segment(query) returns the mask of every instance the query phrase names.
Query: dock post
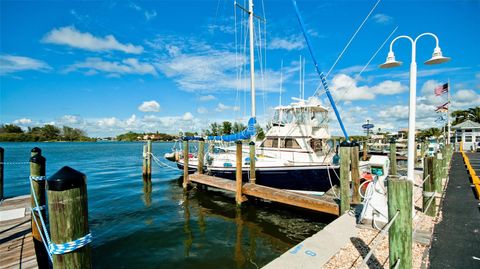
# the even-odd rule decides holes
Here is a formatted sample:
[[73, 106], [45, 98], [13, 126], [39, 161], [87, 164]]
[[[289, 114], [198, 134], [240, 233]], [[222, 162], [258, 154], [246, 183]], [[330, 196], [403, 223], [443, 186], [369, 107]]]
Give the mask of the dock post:
[[364, 141], [363, 144], [363, 161], [366, 161], [367, 159], [367, 149], [368, 151], [367, 146], [368, 148], [367, 144], [367, 141]]
[[189, 162], [189, 144], [188, 140], [184, 140], [183, 143], [183, 157], [184, 161], [183, 176], [183, 183], [182, 185], [184, 190], [186, 190], [189, 183], [189, 174], [188, 176], [189, 170], [188, 164]]
[[396, 142], [394, 138], [393, 137], [390, 141], [390, 172], [389, 170], [390, 175], [397, 175], [397, 169], [396, 150]]
[[2, 147], [0, 147], [0, 201], [4, 199], [4, 148]]
[[147, 144], [143, 145], [143, 155], [142, 172], [143, 178], [145, 182], [148, 179], [147, 174], [147, 155], [148, 153], [147, 148]]
[[199, 142], [198, 153], [198, 160], [197, 171], [199, 174], [203, 174], [204, 158], [204, 154], [205, 142], [203, 138], [200, 138]]
[[442, 174], [442, 179], [445, 179], [447, 175], [447, 168], [446, 170], [447, 164], [447, 151], [445, 146], [441, 151], [442, 153], [442, 166], [441, 170]]
[[350, 199], [349, 195], [350, 191], [349, 177], [350, 173], [350, 168], [351, 148], [350, 144], [345, 141], [340, 144], [339, 154], [340, 156], [340, 215], [346, 212], [350, 209]]
[[41, 149], [35, 146], [31, 151], [30, 165], [31, 189], [31, 203], [32, 209], [38, 205], [41, 211], [41, 217], [36, 209], [32, 215], [31, 226], [32, 230], [32, 234], [37, 261], [39, 268], [48, 268], [48, 255], [47, 251], [44, 247], [42, 237], [41, 235], [43, 227], [39, 217], [46, 219], [46, 211], [45, 207], [46, 203], [45, 183], [46, 167], [46, 159], [41, 154]]
[[[88, 222], [88, 212], [86, 179], [86, 175], [67, 166], [65, 166], [48, 178], [47, 183], [48, 207], [51, 238], [53, 249], [59, 249], [58, 253], [53, 252], [53, 268], [91, 268], [91, 247], [89, 244], [91, 241]], [[60, 251], [62, 246], [66, 248], [65, 244], [78, 240], [84, 243], [78, 244], [76, 248], [68, 252]]]
[[238, 207], [241, 206], [242, 200], [242, 143], [240, 140], [236, 142], [236, 194], [235, 199], [236, 197], [236, 203]]
[[431, 199], [435, 199], [435, 184], [433, 176], [433, 169], [434, 157], [424, 157], [424, 164], [423, 177], [424, 181], [423, 186], [423, 204], [422, 208], [424, 213], [429, 216], [435, 216], [436, 212], [436, 206], [435, 201], [431, 201]]
[[441, 193], [442, 191], [442, 184], [443, 172], [442, 174], [443, 166], [442, 168], [443, 163], [443, 159], [444, 157], [441, 152], [437, 154], [437, 158], [435, 166], [436, 175], [435, 178], [435, 189], [437, 193]]
[[441, 193], [441, 185], [440, 166], [440, 160], [435, 157], [433, 157], [432, 170], [433, 168], [432, 177], [435, 192], [440, 193]]
[[256, 142], [252, 141], [249, 143], [250, 157], [250, 178], [249, 182], [253, 184], [257, 183], [256, 182], [256, 171], [255, 148], [255, 143]]
[[360, 204], [361, 201], [359, 191], [358, 191], [360, 183], [359, 161], [359, 145], [355, 140], [352, 144], [351, 151], [351, 169], [352, 189], [353, 187], [352, 196], [352, 203], [355, 204]]
[[406, 177], [400, 178], [396, 176], [390, 176], [388, 180], [388, 211], [389, 221], [391, 221], [398, 212], [398, 215], [389, 229], [389, 260], [390, 268], [394, 268], [398, 265], [402, 268], [412, 268], [412, 202], [413, 182], [404, 178]]
[[147, 175], [149, 181], [151, 179], [152, 165], [152, 141], [149, 139], [147, 142]]

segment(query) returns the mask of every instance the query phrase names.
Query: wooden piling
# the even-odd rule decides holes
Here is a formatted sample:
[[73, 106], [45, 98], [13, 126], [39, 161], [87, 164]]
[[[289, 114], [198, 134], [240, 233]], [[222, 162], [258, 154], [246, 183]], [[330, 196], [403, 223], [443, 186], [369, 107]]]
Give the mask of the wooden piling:
[[366, 161], [367, 159], [367, 149], [368, 151], [367, 141], [364, 141], [363, 144], [363, 161]]
[[0, 147], [0, 201], [4, 199], [4, 148], [2, 147]]
[[350, 196], [349, 198], [350, 188], [349, 178], [350, 172], [350, 167], [351, 149], [350, 144], [346, 142], [342, 142], [339, 149], [340, 161], [340, 215], [346, 212], [350, 209]]
[[256, 170], [255, 147], [255, 143], [256, 142], [252, 141], [249, 143], [250, 157], [249, 155], [250, 161], [250, 178], [249, 182], [253, 184], [257, 183], [256, 182]]
[[434, 190], [438, 193], [441, 193], [441, 184], [440, 165], [440, 160], [435, 157], [433, 157], [433, 163], [432, 165], [433, 169], [432, 178], [435, 188], [434, 186]]
[[[89, 234], [86, 175], [69, 167], [65, 166], [47, 179], [48, 206], [51, 240], [53, 244], [64, 244], [81, 238]], [[91, 244], [87, 244], [68, 253], [53, 255], [53, 268], [92, 268], [91, 257]]]
[[389, 174], [392, 175], [397, 175], [397, 169], [396, 150], [396, 144], [394, 139], [391, 139], [390, 142], [390, 169]]
[[183, 143], [183, 157], [184, 163], [183, 174], [183, 185], [182, 183], [183, 189], [187, 189], [187, 187], [189, 183], [189, 169], [188, 165], [189, 161], [189, 144], [188, 140], [184, 140]]
[[142, 171], [143, 179], [146, 180], [148, 179], [147, 172], [147, 155], [148, 153], [147, 148], [147, 144], [143, 145], [143, 155]]
[[237, 206], [241, 206], [242, 200], [242, 142], [237, 140], [236, 145], [236, 197], [236, 202]]
[[147, 175], [148, 179], [151, 179], [152, 165], [152, 142], [153, 141], [149, 140], [147, 142]]
[[353, 187], [352, 196], [352, 203], [355, 204], [359, 204], [361, 201], [359, 191], [360, 180], [359, 163], [359, 145], [356, 141], [352, 144], [351, 151], [351, 169], [352, 189]]
[[43, 228], [40, 218], [46, 219], [46, 211], [45, 207], [46, 203], [45, 180], [46, 170], [46, 159], [42, 156], [40, 147], [35, 147], [31, 150], [30, 167], [30, 176], [32, 177], [31, 196], [31, 203], [32, 209], [38, 205], [41, 209], [41, 215], [35, 210], [32, 215], [31, 225], [33, 238], [37, 261], [39, 268], [48, 268], [48, 254], [43, 244], [42, 236], [41, 235]]
[[198, 160], [197, 171], [199, 174], [203, 174], [204, 158], [204, 154], [205, 142], [203, 138], [202, 137], [199, 141], [198, 154]]
[[435, 198], [435, 184], [433, 176], [433, 171], [434, 157], [426, 157], [424, 159], [424, 163], [423, 180], [424, 178], [422, 197], [423, 195], [423, 203], [422, 210], [426, 215], [431, 216], [435, 216], [436, 212], [436, 206], [435, 201], [430, 201]]
[[397, 176], [390, 176], [388, 180], [388, 216], [391, 221], [398, 211], [398, 215], [389, 229], [389, 264], [390, 268], [398, 268], [395, 266], [399, 263], [399, 268], [412, 268], [412, 202], [413, 182], [404, 178], [400, 178]]

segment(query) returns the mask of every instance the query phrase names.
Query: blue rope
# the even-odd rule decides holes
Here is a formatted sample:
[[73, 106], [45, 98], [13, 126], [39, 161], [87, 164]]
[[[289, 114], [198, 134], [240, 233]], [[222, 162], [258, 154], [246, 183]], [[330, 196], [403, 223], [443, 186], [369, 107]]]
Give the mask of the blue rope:
[[323, 86], [325, 90], [327, 96], [332, 106], [343, 133], [347, 141], [349, 140], [349, 137], [347, 133], [342, 120], [335, 103], [328, 87], [326, 79], [324, 74], [320, 70], [313, 51], [311, 47], [309, 38], [305, 30], [305, 28], [303, 20], [301, 16], [295, 0], [292, 0], [293, 5], [296, 12], [297, 18], [301, 27], [304, 37], [315, 67], [316, 72], [317, 72], [320, 77]]
[[92, 242], [93, 237], [90, 233], [78, 239], [74, 240], [70, 242], [60, 244], [52, 243], [47, 230], [45, 222], [41, 213], [41, 211], [47, 208], [44, 206], [39, 206], [38, 204], [36, 195], [33, 189], [33, 184], [32, 180], [39, 181], [46, 180], [46, 176], [29, 176], [32, 191], [31, 192], [33, 196], [35, 205], [31, 210], [35, 224], [39, 230], [39, 226], [35, 212], [38, 214], [42, 227], [43, 233], [41, 230], [40, 234], [43, 243], [49, 255], [50, 262], [52, 262], [52, 255], [57, 254], [63, 254], [71, 252], [88, 244]]
[[93, 237], [92, 236], [90, 232], [89, 234], [70, 242], [59, 244], [51, 243], [49, 246], [49, 253], [52, 254], [63, 254], [71, 252], [84, 246], [92, 242]]

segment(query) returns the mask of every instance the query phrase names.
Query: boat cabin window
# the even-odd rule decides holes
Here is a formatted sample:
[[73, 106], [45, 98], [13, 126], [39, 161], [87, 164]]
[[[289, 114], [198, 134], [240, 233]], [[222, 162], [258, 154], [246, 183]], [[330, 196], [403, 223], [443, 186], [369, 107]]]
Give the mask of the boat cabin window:
[[298, 143], [295, 139], [290, 138], [286, 138], [288, 139], [281, 140], [281, 148], [301, 149], [300, 145]]
[[314, 152], [319, 151], [323, 149], [323, 143], [321, 139], [311, 139], [310, 141], [310, 145]]
[[371, 169], [371, 174], [378, 175], [376, 176], [380, 176], [384, 175], [383, 167], [379, 166], [372, 166]]
[[261, 145], [261, 147], [274, 148], [278, 148], [278, 138], [267, 138]]

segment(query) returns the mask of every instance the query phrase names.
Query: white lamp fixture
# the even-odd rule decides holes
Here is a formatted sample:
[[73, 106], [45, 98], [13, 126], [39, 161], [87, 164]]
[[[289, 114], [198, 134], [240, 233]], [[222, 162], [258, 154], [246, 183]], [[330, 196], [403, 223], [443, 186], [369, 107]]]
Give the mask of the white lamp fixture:
[[428, 65], [439, 64], [444, 63], [450, 61], [451, 58], [443, 56], [440, 47], [435, 47], [435, 48], [431, 59], [427, 60], [424, 64]]
[[392, 50], [388, 54], [387, 58], [385, 63], [381, 64], [379, 67], [383, 69], [391, 68], [400, 66], [403, 63], [395, 60], [395, 56]]

